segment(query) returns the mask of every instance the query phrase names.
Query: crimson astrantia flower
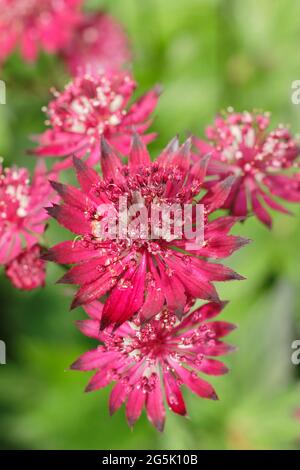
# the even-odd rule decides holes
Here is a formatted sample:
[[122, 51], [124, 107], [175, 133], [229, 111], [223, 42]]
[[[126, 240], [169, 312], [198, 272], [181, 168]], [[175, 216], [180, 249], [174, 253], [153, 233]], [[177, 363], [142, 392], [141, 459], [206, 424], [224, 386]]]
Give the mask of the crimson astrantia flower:
[[246, 216], [252, 209], [255, 215], [267, 226], [271, 226], [272, 220], [267, 209], [270, 208], [285, 213], [290, 213], [276, 201], [277, 197], [290, 202], [300, 202], [300, 191], [299, 176], [294, 175], [295, 169], [299, 170], [299, 164], [296, 160], [300, 150], [297, 142], [291, 135], [288, 129], [282, 125], [268, 132], [270, 121], [269, 113], [251, 113], [247, 112], [239, 113], [231, 112], [217, 117], [213, 126], [207, 128], [206, 134], [210, 143], [195, 138], [194, 142], [202, 154], [210, 152], [212, 156], [208, 170], [211, 175], [217, 175], [217, 181], [233, 173], [238, 177], [224, 206], [234, 215], [241, 216]]
[[[130, 106], [127, 105], [132, 96], [136, 84], [128, 74], [124, 73], [115, 74], [109, 73], [94, 75], [87, 73], [82, 76], [77, 76], [65, 89], [62, 93], [54, 92], [55, 98], [49, 105], [46, 111], [49, 117], [48, 124], [52, 127], [38, 138], [40, 146], [35, 152], [38, 156], [45, 156], [68, 157], [74, 154], [78, 157], [88, 156], [87, 164], [92, 165], [98, 162], [101, 155], [100, 148], [100, 141], [103, 136], [122, 153], [128, 155], [131, 139], [133, 132], [141, 134], [144, 142], [150, 142], [156, 136], [153, 134], [143, 135], [151, 123], [149, 117], [157, 103], [159, 92], [156, 87]], [[68, 158], [65, 166], [69, 165], [72, 159]]]
[[32, 182], [30, 183], [29, 175], [27, 169], [14, 167], [4, 169], [0, 165], [0, 264], [6, 265], [21, 253], [25, 247], [29, 249], [36, 244], [45, 229], [45, 222], [48, 218], [48, 215], [44, 208], [49, 202], [53, 190], [48, 182], [46, 169], [43, 164], [39, 164], [36, 168]]
[[32, 290], [45, 285], [46, 267], [46, 263], [41, 258], [41, 248], [39, 245], [35, 245], [28, 249], [25, 249], [15, 258], [6, 265], [5, 270], [5, 274], [16, 288], [24, 290]]
[[86, 391], [98, 390], [115, 381], [110, 397], [110, 413], [113, 414], [126, 401], [126, 414], [129, 425], [133, 426], [145, 406], [148, 418], [159, 431], [163, 431], [165, 419], [164, 394], [169, 408], [175, 413], [185, 416], [187, 413], [180, 386], [184, 385], [200, 397], [214, 400], [218, 399], [214, 388], [198, 374], [217, 375], [225, 374], [228, 370], [225, 364], [211, 357], [227, 354], [235, 348], [219, 340], [236, 328], [233, 324], [222, 321], [208, 321], [219, 314], [225, 303], [208, 303], [189, 313], [190, 307], [186, 306], [183, 319], [180, 323], [175, 315], [165, 309], [142, 327], [136, 322], [127, 322], [113, 332], [111, 327], [99, 333], [99, 326], [103, 310], [102, 303], [95, 301], [85, 308], [91, 319], [77, 322], [79, 329], [86, 335], [99, 340], [101, 344], [98, 348], [83, 354], [70, 368], [85, 371], [92, 370], [96, 371], [88, 385]]
[[103, 178], [79, 159], [74, 160], [81, 189], [56, 183], [52, 183], [65, 203], [48, 209], [49, 214], [78, 236], [74, 241], [66, 241], [52, 248], [44, 258], [59, 263], [76, 265], [59, 282], [81, 285], [71, 307], [88, 303], [107, 295], [101, 323], [102, 329], [110, 324], [118, 326], [138, 312], [142, 322], [160, 312], [164, 305], [180, 318], [189, 297], [218, 301], [218, 296], [212, 281], [223, 281], [242, 278], [228, 267], [210, 262], [205, 258], [224, 258], [243, 245], [247, 240], [227, 234], [237, 219], [233, 217], [223, 217], [210, 221], [208, 217], [222, 204], [229, 194], [232, 178], [216, 186], [212, 195], [200, 199], [205, 206], [204, 246], [194, 251], [189, 251], [190, 243], [196, 243], [196, 235], [192, 238], [168, 239], [163, 232], [156, 239], [144, 237], [143, 231], [129, 230], [124, 238], [118, 235], [108, 238], [100, 234], [101, 219], [99, 208], [106, 203], [118, 214], [120, 196], [127, 196], [128, 209], [136, 202], [143, 203], [148, 210], [153, 203], [158, 207], [175, 203], [181, 208], [186, 204], [195, 204], [194, 198], [201, 191], [206, 169], [207, 159], [203, 159], [191, 171], [190, 162], [190, 141], [179, 148], [176, 139], [165, 149], [156, 162], [151, 163], [149, 154], [141, 140], [135, 137], [129, 157], [129, 164], [123, 166], [119, 158], [106, 142], [102, 141], [102, 162]]
[[34, 61], [37, 56], [39, 48], [43, 49], [47, 52], [53, 53], [60, 49], [70, 40], [71, 34], [73, 29], [80, 19], [81, 16], [79, 12], [82, 0], [0, 0], [0, 41], [1, 45], [0, 56], [0, 61], [5, 60], [18, 45], [21, 49], [21, 53], [25, 60], [30, 61]]
[[98, 13], [94, 14], [90, 13], [83, 16], [80, 22], [74, 31], [72, 39], [66, 46], [62, 52], [62, 56], [71, 72], [74, 75], [81, 71], [86, 70], [97, 72], [102, 72], [106, 70], [118, 70], [131, 60], [131, 55], [128, 38], [119, 22], [111, 16], [105, 13]]

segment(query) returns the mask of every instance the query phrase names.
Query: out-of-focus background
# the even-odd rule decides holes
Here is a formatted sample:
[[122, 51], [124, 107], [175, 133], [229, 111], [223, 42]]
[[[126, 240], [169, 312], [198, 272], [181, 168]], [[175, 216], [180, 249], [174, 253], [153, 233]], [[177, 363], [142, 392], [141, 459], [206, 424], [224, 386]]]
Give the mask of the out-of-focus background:
[[[48, 269], [47, 287], [31, 293], [23, 293], [12, 288], [4, 276], [0, 274], [0, 338], [7, 344], [7, 365], [0, 365], [0, 448], [11, 449], [264, 449], [300, 448], [300, 422], [295, 419], [295, 410], [300, 407], [300, 367], [291, 363], [292, 342], [300, 337], [300, 209], [290, 205], [296, 215], [292, 217], [276, 214], [273, 232], [269, 231], [252, 217], [234, 231], [252, 239], [253, 243], [234, 255], [229, 262], [232, 267], [245, 276], [248, 280], [219, 285], [221, 298], [232, 300], [222, 315], [223, 319], [237, 323], [239, 327], [229, 338], [239, 351], [224, 360], [231, 368], [230, 374], [213, 380], [220, 398], [219, 402], [204, 401], [186, 392], [190, 420], [168, 413], [166, 428], [162, 435], [155, 431], [143, 415], [133, 432], [126, 425], [123, 408], [113, 418], [109, 417], [107, 404], [109, 389], [89, 395], [82, 393], [90, 375], [68, 370], [68, 366], [83, 352], [94, 347], [96, 342], [84, 338], [76, 329], [72, 321], [84, 317], [80, 309], [69, 312], [72, 289], [54, 283], [61, 275], [61, 269], [52, 265]], [[159, 138], [151, 147], [155, 155], [177, 132], [183, 138], [189, 131], [203, 136], [205, 126], [210, 123], [218, 110], [231, 106], [238, 110], [260, 108], [273, 112], [273, 124], [290, 123], [294, 133], [300, 132], [300, 107], [291, 103], [291, 83], [300, 77], [300, 25], [298, 0], [96, 0], [87, 2], [87, 7], [98, 10], [105, 8], [123, 23], [130, 37], [134, 53], [133, 71], [139, 84], [137, 96], [156, 83], [162, 83], [164, 91], [157, 109], [153, 129], [159, 133]], [[47, 103], [50, 85], [63, 86], [69, 79], [61, 63], [55, 58], [42, 55], [36, 65], [25, 65], [16, 53], [5, 66], [0, 75], [7, 85], [7, 105], [0, 105], [0, 155], [4, 156], [6, 164], [15, 163], [33, 167], [35, 159], [24, 152], [31, 146], [28, 136], [44, 129], [41, 107]], [[46, 237], [50, 245], [58, 242], [62, 231], [52, 221]]]

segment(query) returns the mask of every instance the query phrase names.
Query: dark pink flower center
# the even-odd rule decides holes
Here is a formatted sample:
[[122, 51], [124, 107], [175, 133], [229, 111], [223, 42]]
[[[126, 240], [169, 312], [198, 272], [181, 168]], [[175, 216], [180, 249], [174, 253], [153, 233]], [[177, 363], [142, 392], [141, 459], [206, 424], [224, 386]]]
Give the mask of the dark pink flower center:
[[[104, 193], [110, 202], [116, 215], [116, 237], [106, 241], [111, 243], [111, 247], [120, 252], [129, 247], [136, 250], [144, 248], [153, 253], [159, 253], [161, 249], [165, 248], [166, 243], [171, 241], [164, 232], [163, 214], [170, 215], [170, 227], [171, 237], [176, 238], [175, 223], [178, 227], [183, 222], [184, 204], [194, 204], [194, 198], [199, 192], [202, 187], [196, 177], [185, 186], [185, 173], [177, 167], [164, 168], [155, 163], [150, 166], [141, 168], [134, 174], [129, 174], [128, 167], [123, 167], [122, 172], [123, 182], [116, 183], [115, 181], [105, 180], [92, 190], [96, 197], [100, 197]], [[92, 237], [96, 243], [104, 240], [98, 235], [103, 233], [103, 214], [99, 210], [91, 209], [90, 214]], [[127, 235], [120, 237], [120, 225], [126, 212]], [[157, 225], [153, 223], [155, 211], [160, 212], [159, 221]], [[107, 212], [104, 215], [107, 219]]]

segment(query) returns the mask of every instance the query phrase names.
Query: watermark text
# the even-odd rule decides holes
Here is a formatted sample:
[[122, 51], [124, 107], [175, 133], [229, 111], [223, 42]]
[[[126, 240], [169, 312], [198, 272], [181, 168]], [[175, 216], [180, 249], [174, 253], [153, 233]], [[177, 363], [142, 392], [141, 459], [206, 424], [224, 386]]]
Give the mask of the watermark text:
[[0, 104], [5, 105], [6, 103], [6, 85], [4, 81], [2, 80], [0, 80]]
[[6, 345], [4, 341], [0, 340], [0, 365], [5, 365], [6, 363]]

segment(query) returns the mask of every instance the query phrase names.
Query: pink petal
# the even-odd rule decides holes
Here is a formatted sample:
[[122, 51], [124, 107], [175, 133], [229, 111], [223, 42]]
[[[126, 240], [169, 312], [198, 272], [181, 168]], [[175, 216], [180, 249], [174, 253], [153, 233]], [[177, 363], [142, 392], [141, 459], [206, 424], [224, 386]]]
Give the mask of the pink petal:
[[156, 379], [155, 384], [152, 390], [148, 392], [147, 396], [146, 407], [147, 415], [150, 422], [156, 427], [158, 431], [162, 432], [164, 428], [165, 418], [165, 410], [163, 402], [163, 397], [162, 390], [160, 380], [157, 376]]
[[104, 262], [107, 257], [99, 257], [89, 260], [85, 261], [71, 268], [57, 283], [64, 284], [70, 284], [85, 285], [90, 283], [100, 278], [108, 277], [112, 277], [112, 276], [109, 270], [105, 270]]
[[291, 215], [292, 213], [292, 212], [288, 210], [280, 204], [275, 201], [265, 193], [261, 192], [261, 195], [264, 200], [268, 206], [274, 210], [278, 211], [285, 214]]
[[132, 145], [131, 150], [129, 156], [129, 165], [131, 172], [134, 172], [134, 170], [139, 168], [142, 166], [146, 166], [150, 164], [151, 163], [150, 156], [147, 149], [145, 145], [141, 139], [137, 134], [134, 134], [132, 142]]
[[210, 192], [202, 198], [200, 202], [205, 205], [207, 212], [210, 213], [220, 208], [224, 204], [230, 193], [232, 187], [236, 179], [234, 176], [230, 176], [213, 186]]
[[196, 137], [193, 137], [193, 144], [199, 149], [201, 154], [204, 155], [209, 153], [213, 153], [215, 152], [215, 148], [211, 145], [207, 143], [207, 142]]
[[70, 139], [65, 142], [54, 142], [47, 144], [42, 144], [32, 152], [36, 155], [40, 157], [61, 157], [71, 155], [86, 147], [87, 143], [81, 136], [79, 142], [70, 143]]
[[99, 339], [99, 333], [100, 329], [99, 326], [99, 322], [98, 320], [94, 320], [88, 319], [90, 320], [82, 320], [76, 321], [76, 324], [78, 328], [85, 336], [97, 339]]
[[201, 363], [197, 369], [202, 372], [208, 375], [218, 376], [221, 375], [228, 373], [229, 369], [221, 362], [214, 359], [206, 358], [204, 358], [201, 362]]
[[89, 249], [82, 245], [81, 241], [65, 241], [55, 246], [47, 251], [42, 257], [45, 260], [50, 261], [54, 261], [61, 264], [70, 264], [74, 263], [79, 262], [93, 258], [97, 256], [97, 251], [94, 249]]
[[225, 302], [215, 303], [213, 302], [207, 303], [195, 310], [185, 317], [183, 319], [180, 323], [175, 329], [174, 331], [180, 331], [192, 327], [218, 315], [223, 309], [227, 304], [226, 300]]
[[169, 371], [164, 371], [163, 375], [166, 397], [168, 405], [172, 411], [180, 415], [185, 416], [187, 412], [186, 411], [185, 403], [181, 392], [177, 382], [173, 375]]
[[126, 398], [128, 393], [126, 389], [127, 385], [122, 383], [121, 381], [116, 383], [116, 384], [112, 390], [110, 395], [109, 404], [110, 415], [113, 415], [117, 409], [119, 409]]
[[224, 217], [219, 217], [216, 219], [208, 223], [205, 229], [206, 235], [208, 240], [210, 237], [210, 235], [218, 234], [219, 235], [223, 234], [227, 234], [233, 226], [234, 224], [243, 220], [244, 219], [240, 217], [230, 216], [222, 216]]
[[85, 211], [88, 205], [91, 206], [91, 201], [83, 192], [79, 190], [75, 187], [69, 185], [65, 185], [55, 181], [50, 181], [52, 186], [57, 192], [65, 203], [72, 206], [77, 208], [83, 211]]
[[101, 145], [101, 166], [104, 178], [112, 178], [116, 181], [123, 181], [124, 179], [121, 172], [123, 166], [119, 158], [111, 147], [104, 138], [102, 138]]
[[160, 160], [164, 165], [166, 167], [170, 166], [179, 167], [183, 173], [187, 173], [190, 169], [191, 147], [191, 138], [188, 138], [179, 148], [173, 152], [167, 152], [162, 154]]
[[273, 194], [277, 196], [290, 202], [300, 202], [300, 192], [299, 181], [297, 178], [284, 175], [272, 175], [264, 178], [263, 182], [269, 189]]
[[151, 285], [147, 287], [146, 294], [146, 298], [144, 303], [139, 312], [139, 316], [142, 322], [147, 321], [162, 310], [164, 303], [165, 298], [160, 285], [153, 281]]
[[91, 319], [98, 320], [98, 322], [101, 318], [104, 305], [100, 302], [98, 301], [94, 301], [84, 306], [84, 309]]
[[205, 278], [210, 281], [220, 281], [237, 280], [241, 280], [245, 278], [228, 267], [220, 264], [212, 263], [198, 259], [196, 261], [203, 274], [201, 275]]
[[156, 87], [147, 93], [143, 96], [135, 103], [131, 106], [125, 119], [124, 120], [124, 124], [137, 124], [146, 120], [156, 107], [160, 93], [160, 87]]
[[213, 330], [217, 338], [219, 338], [227, 335], [235, 329], [236, 329], [236, 326], [234, 324], [223, 321], [215, 321], [207, 324], [209, 327], [209, 329]]
[[235, 347], [220, 341], [214, 340], [214, 344], [212, 344], [202, 345], [201, 347], [197, 348], [198, 353], [209, 356], [220, 356], [225, 355], [234, 351], [235, 351]]
[[201, 319], [202, 321], [213, 318], [219, 314], [224, 308], [226, 306], [228, 302], [224, 301], [226, 302], [216, 303], [208, 303], [202, 306], [198, 309], [197, 308], [197, 312], [201, 313]]
[[237, 216], [246, 216], [248, 211], [247, 204], [247, 199], [246, 188], [242, 185], [236, 195], [233, 207], [233, 214]]
[[78, 180], [80, 185], [84, 192], [89, 193], [93, 185], [95, 185], [99, 183], [100, 179], [96, 171], [86, 165], [83, 161], [79, 159], [74, 157], [73, 159], [73, 163], [76, 169], [77, 175]]
[[141, 321], [143, 322], [148, 320], [155, 315], [161, 311], [165, 300], [165, 298], [161, 284], [160, 278], [151, 256], [148, 256], [148, 261], [149, 271], [148, 275], [149, 277], [151, 272], [151, 277], [148, 281], [145, 294], [146, 298], [144, 303], [140, 310], [139, 315]]
[[202, 256], [214, 258], [225, 258], [232, 255], [233, 252], [248, 244], [250, 240], [240, 237], [230, 235], [221, 237], [217, 236], [208, 240], [207, 245], [199, 250], [198, 254]]
[[213, 285], [208, 281], [204, 277], [203, 272], [192, 262], [195, 261], [191, 258], [190, 262], [185, 262], [183, 256], [178, 254], [178, 255], [168, 258], [168, 264], [173, 271], [175, 272], [180, 281], [184, 286], [186, 290], [192, 297], [196, 298], [200, 298], [218, 302], [219, 298], [217, 293]]
[[263, 206], [259, 200], [257, 195], [258, 193], [255, 189], [251, 194], [251, 199], [253, 210], [255, 214], [262, 223], [266, 225], [270, 228], [272, 227], [272, 220], [269, 214], [265, 208]]
[[206, 177], [208, 164], [212, 155], [208, 154], [197, 161], [193, 166], [191, 170], [191, 174], [198, 179], [200, 185], [201, 184], [202, 184], [205, 178]]
[[72, 303], [71, 308], [72, 310], [78, 306], [86, 304], [98, 299], [105, 294], [114, 286], [117, 281], [117, 277], [112, 277], [112, 273], [106, 272], [103, 276], [88, 284], [80, 288], [77, 293]]
[[126, 415], [128, 423], [130, 427], [133, 427], [136, 421], [137, 421], [141, 414], [145, 401], [145, 394], [143, 391], [142, 387], [138, 388], [136, 385], [130, 393], [129, 393], [126, 405]]
[[167, 267], [163, 265], [163, 263], [159, 261], [158, 263], [160, 274], [161, 284], [163, 291], [167, 304], [169, 310], [174, 313], [179, 318], [181, 318], [186, 304], [186, 299], [185, 290], [183, 285], [180, 279], [175, 275], [175, 271], [169, 275], [165, 273]]
[[166, 167], [168, 166], [170, 161], [173, 157], [174, 153], [178, 151], [179, 147], [179, 142], [178, 135], [171, 140], [158, 157], [156, 161], [156, 162], [160, 164], [161, 166]]
[[55, 204], [51, 207], [46, 208], [47, 213], [54, 218], [63, 226], [74, 233], [80, 235], [88, 234], [91, 229], [90, 223], [85, 217], [83, 212], [74, 207], [65, 205], [60, 206]]
[[146, 269], [146, 259], [144, 254], [138, 268], [130, 268], [121, 280], [119, 284], [113, 289], [107, 301], [103, 310], [103, 315], [101, 321], [101, 330], [110, 324], [115, 324], [116, 327], [131, 318], [142, 306], [144, 299], [144, 292]]
[[102, 365], [101, 366], [101, 370], [98, 371], [92, 378], [88, 384], [85, 390], [87, 392], [91, 392], [106, 387], [112, 380], [112, 369], [117, 369], [118, 364], [117, 360], [121, 358], [113, 358], [113, 356], [109, 362]]
[[203, 398], [217, 400], [218, 398], [214, 389], [209, 383], [197, 376], [197, 374], [186, 369], [181, 366], [175, 361], [171, 359], [170, 363], [175, 370], [179, 377], [187, 387], [191, 389], [194, 393]]
[[97, 349], [89, 351], [80, 356], [80, 358], [71, 365], [71, 369], [78, 370], [86, 371], [96, 369], [104, 366], [108, 364], [113, 360], [119, 357], [119, 352], [106, 352], [99, 346]]

